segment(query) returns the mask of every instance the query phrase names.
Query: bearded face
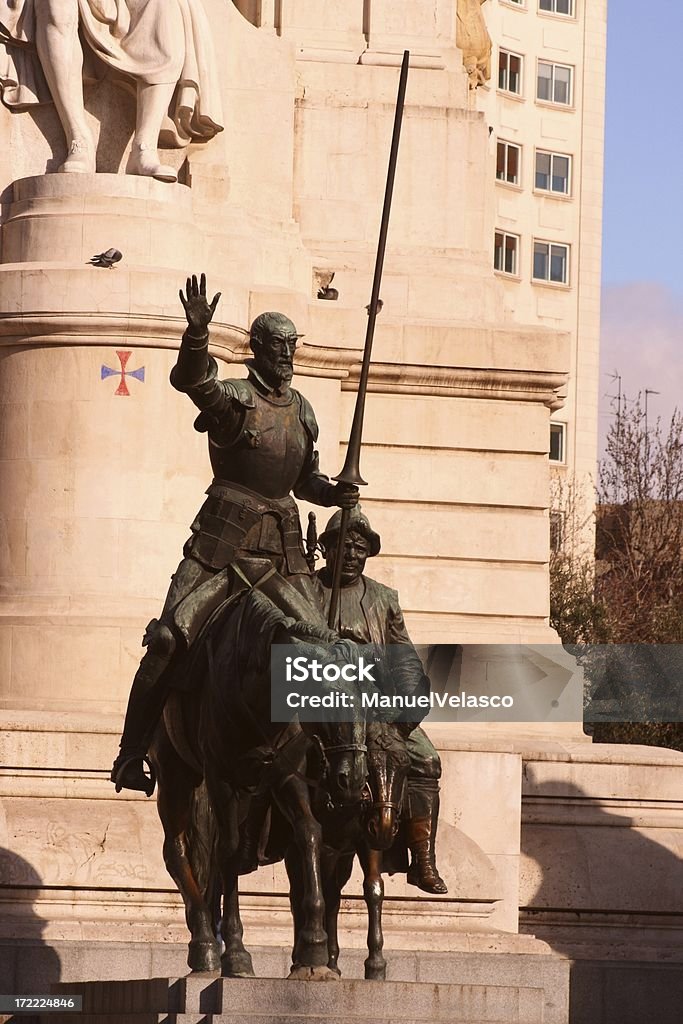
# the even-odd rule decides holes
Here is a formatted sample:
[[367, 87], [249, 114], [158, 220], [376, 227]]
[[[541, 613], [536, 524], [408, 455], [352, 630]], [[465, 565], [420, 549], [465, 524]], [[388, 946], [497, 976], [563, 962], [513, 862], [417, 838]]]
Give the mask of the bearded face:
[[260, 342], [253, 345], [254, 359], [257, 370], [267, 384], [274, 388], [280, 388], [290, 384], [293, 374], [293, 359], [297, 344], [297, 335], [283, 330], [276, 330], [272, 333], [266, 334]]

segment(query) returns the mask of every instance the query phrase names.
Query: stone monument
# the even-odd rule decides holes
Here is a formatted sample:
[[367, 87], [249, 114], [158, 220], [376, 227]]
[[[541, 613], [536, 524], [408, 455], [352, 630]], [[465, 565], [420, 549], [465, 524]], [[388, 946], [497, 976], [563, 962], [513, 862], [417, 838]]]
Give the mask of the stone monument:
[[[550, 286], [542, 286], [533, 318], [526, 284], [519, 309], [493, 263], [495, 160], [483, 107], [489, 89], [470, 89], [453, 0], [343, 0], [83, 3], [21, 5], [29, 13], [60, 11], [76, 57], [69, 80], [83, 90], [83, 123], [70, 130], [53, 102], [9, 109], [30, 64], [38, 101], [53, 95], [36, 20], [21, 37], [3, 5], [2, 82], [0, 177], [0, 692], [2, 756], [0, 989], [17, 993], [58, 981], [173, 978], [185, 972], [185, 927], [179, 900], [164, 871], [155, 808], [140, 794], [115, 797], [108, 777], [145, 623], [157, 612], [208, 479], [204, 440], [191, 430], [192, 413], [167, 384], [185, 322], [176, 297], [189, 271], [200, 266], [222, 297], [209, 349], [225, 378], [239, 376], [250, 322], [265, 309], [282, 310], [305, 336], [297, 352], [295, 385], [319, 412], [322, 464], [341, 465], [357, 384], [398, 70], [404, 48], [411, 48], [411, 75], [366, 416], [367, 511], [384, 544], [372, 575], [399, 591], [410, 635], [417, 644], [469, 645], [452, 662], [465, 684], [511, 677], [521, 652], [555, 639], [548, 625], [548, 432], [550, 415], [560, 409], [576, 359]], [[391, 973], [398, 982], [466, 981], [479, 999], [515, 1002], [512, 1019], [566, 1021], [569, 956], [579, 992], [615, 987], [635, 998], [632, 979], [655, 978], [662, 993], [675, 977], [680, 908], [681, 758], [672, 751], [592, 747], [577, 721], [521, 725], [425, 724], [443, 764], [438, 866], [448, 895], [422, 894], [398, 878], [387, 883], [384, 918]], [[283, 977], [291, 935], [285, 878], [274, 867], [255, 874], [243, 915], [258, 974]], [[146, 81], [129, 66], [122, 91], [117, 70], [97, 55], [134, 35], [136, 15], [174, 19], [185, 31], [164, 81]], [[529, 7], [490, 3], [480, 8], [496, 46], [515, 51], [513, 18], [536, 19]], [[202, 23], [210, 25], [217, 70], [206, 88], [183, 68], [203, 46]], [[365, 946], [355, 878], [342, 917], [343, 947]], [[150, 995], [149, 1011], [179, 1012], [179, 987]], [[81, 157], [70, 149], [86, 131], [87, 164], [77, 173], [51, 173]], [[565, 29], [600, 28], [601, 0]], [[333, 272], [337, 301], [317, 300], [318, 280]], [[192, 1013], [209, 1004], [189, 983], [182, 1006]], [[111, 269], [90, 264], [92, 257], [114, 248], [123, 256]], [[538, 128], [550, 139], [563, 112], [544, 112]], [[146, 87], [160, 101], [139, 135]], [[564, 44], [554, 22], [548, 22], [547, 45]], [[597, 1017], [574, 1018], [608, 1024], [611, 1001]]]

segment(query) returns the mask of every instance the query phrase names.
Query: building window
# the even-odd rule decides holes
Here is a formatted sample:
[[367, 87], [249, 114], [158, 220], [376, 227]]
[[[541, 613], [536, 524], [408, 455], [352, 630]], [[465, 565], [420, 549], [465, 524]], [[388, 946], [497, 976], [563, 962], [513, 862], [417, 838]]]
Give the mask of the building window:
[[541, 151], [536, 151], [535, 184], [536, 189], [563, 195], [570, 195], [570, 181], [571, 157], [566, 155]]
[[522, 89], [522, 56], [500, 49], [499, 54], [498, 89], [515, 94], [521, 95]]
[[572, 70], [570, 66], [539, 61], [538, 65], [537, 86], [537, 99], [543, 101], [561, 105], [572, 105]]
[[525, 0], [506, 0], [506, 2], [520, 7], [525, 6]]
[[573, 17], [574, 13], [574, 0], [539, 0], [539, 10], [550, 13]]
[[513, 144], [499, 141], [497, 145], [497, 154], [496, 179], [511, 184], [518, 185], [520, 181], [521, 148]]
[[566, 425], [563, 423], [550, 423], [550, 430], [549, 458], [551, 462], [562, 463], [566, 462], [565, 449], [565, 439]]
[[495, 231], [494, 258], [494, 266], [495, 270], [512, 275], [518, 275], [518, 268], [519, 236], [503, 232]]
[[550, 548], [551, 552], [556, 553], [562, 549], [564, 538], [564, 516], [562, 512], [551, 510], [549, 514], [550, 525]]
[[537, 280], [566, 285], [569, 281], [569, 246], [565, 245], [535, 240], [534, 245], [533, 270], [533, 278]]

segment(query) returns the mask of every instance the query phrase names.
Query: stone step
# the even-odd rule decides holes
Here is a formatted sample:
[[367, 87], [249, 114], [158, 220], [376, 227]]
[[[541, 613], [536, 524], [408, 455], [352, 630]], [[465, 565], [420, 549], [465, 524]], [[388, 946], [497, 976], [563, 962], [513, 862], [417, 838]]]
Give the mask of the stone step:
[[[64, 1024], [387, 1024], [392, 1019], [388, 1017], [321, 1017], [314, 1015], [285, 1015], [281, 1012], [264, 1016], [259, 1015], [213, 1014], [139, 1014], [91, 1015], [85, 1014], [63, 1017], [60, 1013], [59, 1020]], [[428, 1024], [432, 1022], [446, 1021], [450, 1024], [493, 1024], [490, 1018], [475, 1020], [469, 1017], [459, 1017], [451, 1015], [444, 1018], [400, 1018], [400, 1024]], [[43, 1024], [49, 1020], [46, 1016], [29, 1020], [26, 1024]], [[517, 1018], [505, 1017], [498, 1024], [511, 1024]], [[11, 1018], [12, 1022], [19, 1024], [19, 1018]]]
[[[292, 1015], [279, 1012], [267, 1015], [203, 1014], [148, 1014], [84, 1015], [60, 1017], [63, 1024], [389, 1024], [392, 1018], [385, 1016], [377, 1017], [347, 1016]], [[451, 1024], [491, 1024], [490, 1018], [482, 1019], [467, 1018], [450, 1015], [443, 1018], [424, 1017], [414, 1018], [400, 1018], [400, 1024], [428, 1024], [448, 1021]], [[516, 1018], [506, 1017], [500, 1020], [500, 1024], [511, 1024]], [[37, 1024], [49, 1021], [47, 1017], [35, 1018]], [[16, 1024], [21, 1024], [17, 1017]]]
[[[159, 942], [62, 941], [54, 940], [48, 945], [42, 940], [0, 940], [0, 992], [26, 993], [49, 992], [52, 984], [89, 980], [110, 981], [122, 979], [179, 978], [187, 973], [187, 943]], [[537, 978], [542, 971], [543, 987], [556, 984], [552, 965], [555, 958], [547, 944], [536, 941], [532, 936], [497, 933], [460, 933], [449, 935], [449, 951], [396, 949], [386, 944], [387, 981], [424, 982], [513, 983], [520, 968], [528, 972], [524, 977]], [[291, 965], [291, 948], [250, 946], [256, 978], [286, 979]], [[344, 980], [363, 980], [367, 948], [344, 948], [339, 963]]]
[[430, 1022], [446, 1024], [568, 1024], [569, 964], [563, 961], [548, 961], [553, 978], [527, 964], [509, 963], [539, 958], [490, 957], [508, 978], [443, 982], [290, 981], [278, 979], [223, 979], [206, 976], [190, 976], [183, 978], [53, 985], [54, 994], [78, 994], [83, 996], [83, 1013], [59, 1016], [62, 1024], [200, 1024], [385, 1024], [390, 1020], [402, 1024], [426, 1024]]

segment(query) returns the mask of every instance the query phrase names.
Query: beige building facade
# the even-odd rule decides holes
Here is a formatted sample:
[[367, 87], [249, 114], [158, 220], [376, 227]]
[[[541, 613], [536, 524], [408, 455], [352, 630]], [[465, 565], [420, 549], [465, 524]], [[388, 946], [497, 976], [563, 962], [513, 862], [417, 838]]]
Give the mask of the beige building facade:
[[495, 266], [505, 288], [506, 307], [516, 319], [563, 327], [570, 332], [570, 379], [563, 408], [552, 415], [549, 458], [557, 479], [552, 489], [553, 540], [566, 546], [577, 540], [590, 550], [592, 543], [592, 501], [597, 453], [601, 245], [607, 4], [574, 0], [501, 0], [483, 5], [491, 32], [499, 44], [489, 91], [477, 95], [494, 130], [491, 137], [496, 151]]
[[486, 5], [491, 32], [498, 43], [498, 58], [488, 93], [480, 99], [494, 134], [496, 153], [495, 232], [503, 237], [504, 254], [501, 258], [499, 236], [495, 269], [505, 287], [506, 307], [515, 319], [565, 328], [571, 332], [570, 375], [565, 406], [551, 418], [560, 428], [553, 440], [551, 459], [581, 477], [594, 474], [597, 446], [598, 363], [606, 38], [606, 4], [572, 0], [502, 0]]
[[[565, 473], [589, 474], [595, 456], [605, 0], [534, 0], [461, 5], [448, 0], [201, 0], [212, 30], [225, 130], [214, 139], [164, 154], [178, 183], [125, 174], [135, 119], [134, 100], [108, 78], [86, 89], [86, 113], [97, 148], [97, 173], [52, 174], [64, 158], [63, 133], [51, 106], [31, 115], [0, 107], [2, 220], [0, 239], [0, 606], [0, 836], [5, 948], [48, 946], [62, 959], [62, 976], [180, 971], [185, 930], [177, 896], [162, 866], [160, 829], [153, 804], [130, 792], [115, 799], [108, 777], [145, 623], [158, 611], [210, 476], [205, 440], [191, 429], [195, 410], [167, 383], [185, 321], [176, 295], [188, 272], [206, 271], [210, 290], [223, 292], [210, 339], [223, 376], [241, 376], [248, 324], [263, 309], [282, 309], [305, 335], [297, 353], [297, 384], [319, 416], [321, 464], [332, 475], [342, 466], [359, 373], [401, 57], [410, 48], [411, 68], [366, 417], [362, 470], [369, 483], [362, 502], [383, 542], [371, 574], [399, 590], [412, 637], [419, 643], [479, 644], [463, 661], [463, 681], [504, 679], [514, 671], [520, 647], [557, 640], [547, 624], [551, 421], [563, 425]], [[680, 757], [659, 751], [595, 750], [583, 733], [575, 720], [513, 727], [436, 725], [431, 730], [445, 762], [440, 857], [450, 896], [426, 901], [397, 878], [387, 885], [387, 947], [470, 955], [525, 954], [549, 965], [561, 954], [600, 958], [605, 926], [616, 950], [625, 914], [643, 959], [653, 962], [671, 945], [672, 911], [681, 901], [674, 868], [681, 849]], [[249, 945], [284, 946], [290, 941], [286, 886], [280, 870], [251, 875], [245, 915]], [[491, 79], [471, 88], [488, 58], [478, 17], [469, 22], [479, 55], [467, 73], [457, 14], [483, 15], [491, 43]], [[661, 889], [653, 918], [638, 872], [653, 849], [660, 865]], [[353, 900], [346, 918], [345, 942], [363, 946], [363, 918]], [[86, 264], [112, 246], [124, 254], [112, 271]], [[578, 866], [570, 878], [563, 869], [569, 835]], [[14, 951], [5, 961], [15, 983], [25, 968]], [[317, 298], [333, 272], [337, 301]], [[618, 858], [622, 870], [607, 877], [599, 868]]]

